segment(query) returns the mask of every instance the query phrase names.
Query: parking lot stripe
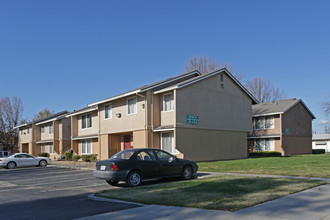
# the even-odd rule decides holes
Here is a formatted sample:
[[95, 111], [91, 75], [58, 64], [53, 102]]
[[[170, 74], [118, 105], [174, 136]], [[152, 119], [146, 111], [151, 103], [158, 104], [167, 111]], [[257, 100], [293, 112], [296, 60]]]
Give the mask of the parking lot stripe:
[[74, 189], [84, 188], [95, 187], [99, 186], [103, 186], [106, 184], [96, 184], [94, 185], [84, 186], [70, 187], [66, 188], [62, 188], [50, 190], [45, 190], [39, 191], [42, 193], [48, 192], [59, 191]]
[[0, 188], [9, 187], [13, 187], [17, 185], [8, 182], [2, 181], [0, 181]]
[[32, 184], [35, 186], [49, 185], [53, 184], [62, 183], [69, 182], [73, 182], [83, 180], [91, 180], [96, 179], [92, 177], [92, 178], [90, 177], [88, 178], [83, 178], [79, 179], [67, 180], [61, 181], [51, 182], [36, 184]]

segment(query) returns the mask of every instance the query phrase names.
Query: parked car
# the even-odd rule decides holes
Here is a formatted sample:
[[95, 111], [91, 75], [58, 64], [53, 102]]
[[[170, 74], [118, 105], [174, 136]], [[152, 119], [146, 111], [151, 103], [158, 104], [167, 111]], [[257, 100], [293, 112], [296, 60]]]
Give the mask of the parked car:
[[26, 153], [18, 153], [2, 158], [0, 158], [0, 166], [3, 167], [10, 169], [13, 169], [17, 167], [32, 166], [41, 166], [43, 167], [49, 165], [47, 164], [51, 164], [51, 159], [46, 157], [35, 157]]
[[7, 151], [0, 151], [0, 158], [4, 157], [9, 156], [9, 152]]
[[142, 180], [147, 179], [167, 177], [174, 177], [181, 176], [184, 180], [191, 179], [198, 169], [196, 162], [190, 160], [180, 159], [162, 150], [154, 149], [128, 149], [130, 150], [125, 150], [118, 153], [107, 160], [101, 160], [96, 163], [96, 170], [92, 173], [95, 177], [106, 180], [107, 183], [111, 185], [117, 185], [119, 181], [125, 181], [130, 186], [138, 186]]

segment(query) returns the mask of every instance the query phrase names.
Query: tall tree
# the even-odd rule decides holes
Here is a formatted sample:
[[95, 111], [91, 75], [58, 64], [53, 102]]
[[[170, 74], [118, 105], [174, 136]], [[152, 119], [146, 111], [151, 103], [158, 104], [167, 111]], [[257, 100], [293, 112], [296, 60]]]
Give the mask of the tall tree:
[[282, 90], [277, 87], [276, 88], [270, 80], [269, 80], [257, 77], [251, 80], [247, 80], [245, 84], [245, 86], [251, 93], [254, 97], [258, 99], [260, 103], [276, 101], [282, 99], [286, 97], [286, 95], [283, 89]]
[[17, 146], [18, 142], [18, 130], [13, 128], [18, 125], [22, 120], [23, 106], [21, 99], [17, 97], [12, 97], [11, 99], [8, 97], [4, 97], [0, 99], [0, 144], [12, 151], [13, 148]]
[[215, 71], [222, 68], [226, 68], [228, 71], [234, 75], [236, 79], [237, 79], [241, 82], [243, 81], [244, 75], [239, 73], [237, 70], [235, 70], [231, 64], [221, 63], [220, 63], [214, 59], [211, 58], [203, 55], [198, 55], [200, 56], [194, 56], [190, 58], [188, 63], [186, 64], [185, 65], [185, 72], [190, 72], [196, 70], [197, 70], [202, 74], [203, 74]]
[[55, 113], [54, 112], [54, 111], [47, 109], [49, 108], [44, 108], [44, 109], [36, 114], [32, 120], [34, 120], [32, 121], [40, 119], [45, 118]]

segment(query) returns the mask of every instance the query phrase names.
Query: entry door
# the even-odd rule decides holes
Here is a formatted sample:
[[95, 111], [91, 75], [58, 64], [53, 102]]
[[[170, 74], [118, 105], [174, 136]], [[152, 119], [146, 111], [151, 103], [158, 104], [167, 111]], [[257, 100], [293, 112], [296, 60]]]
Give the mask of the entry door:
[[129, 135], [125, 136], [124, 137], [124, 149], [126, 150], [131, 148], [131, 139]]

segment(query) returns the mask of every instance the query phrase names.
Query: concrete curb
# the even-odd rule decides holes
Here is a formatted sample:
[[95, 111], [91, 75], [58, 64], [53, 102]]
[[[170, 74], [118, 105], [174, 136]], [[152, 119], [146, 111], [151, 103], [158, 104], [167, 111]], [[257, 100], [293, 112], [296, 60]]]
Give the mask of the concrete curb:
[[112, 199], [102, 197], [98, 197], [94, 195], [96, 194], [90, 194], [88, 197], [88, 199], [96, 201], [109, 202], [122, 203], [135, 205], [140, 206], [149, 206], [145, 204], [132, 202], [120, 200]]

